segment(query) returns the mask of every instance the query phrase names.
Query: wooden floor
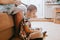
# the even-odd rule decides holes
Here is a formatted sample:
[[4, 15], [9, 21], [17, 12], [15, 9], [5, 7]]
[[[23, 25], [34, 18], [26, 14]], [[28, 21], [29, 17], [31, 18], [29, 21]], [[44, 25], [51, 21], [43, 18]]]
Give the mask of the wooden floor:
[[32, 19], [29, 20], [31, 21], [35, 21], [46, 22], [53, 22], [53, 19], [46, 19], [38, 18], [40, 19], [36, 18], [32, 18]]
[[35, 18], [31, 18], [30, 21], [33, 22], [52, 22], [59, 24], [60, 24], [60, 20], [56, 20], [56, 22], [54, 22], [54, 19], [52, 18], [44, 18], [46, 19], [39, 18], [41, 19]]

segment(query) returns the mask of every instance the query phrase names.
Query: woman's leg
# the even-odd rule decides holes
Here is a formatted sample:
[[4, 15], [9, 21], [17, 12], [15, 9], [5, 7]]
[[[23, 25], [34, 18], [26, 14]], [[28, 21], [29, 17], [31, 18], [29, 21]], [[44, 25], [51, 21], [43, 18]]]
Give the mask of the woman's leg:
[[36, 32], [31, 33], [29, 36], [30, 39], [41, 38], [43, 37], [43, 35], [40, 31], [36, 31]]

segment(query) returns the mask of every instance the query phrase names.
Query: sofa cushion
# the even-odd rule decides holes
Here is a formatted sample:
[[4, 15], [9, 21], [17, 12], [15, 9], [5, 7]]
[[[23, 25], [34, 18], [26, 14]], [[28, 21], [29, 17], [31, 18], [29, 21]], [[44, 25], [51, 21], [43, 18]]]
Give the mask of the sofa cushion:
[[8, 13], [0, 13], [0, 31], [1, 31], [8, 28], [13, 26], [14, 25], [13, 22], [12, 16], [7, 14]]

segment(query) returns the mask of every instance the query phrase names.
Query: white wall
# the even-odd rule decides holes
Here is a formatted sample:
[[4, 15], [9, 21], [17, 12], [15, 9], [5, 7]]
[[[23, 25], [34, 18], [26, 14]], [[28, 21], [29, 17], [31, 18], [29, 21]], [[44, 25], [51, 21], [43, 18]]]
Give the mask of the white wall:
[[48, 1], [52, 1], [50, 2], [55, 1], [57, 0], [44, 0], [43, 2], [44, 6], [43, 10], [44, 12], [44, 18], [54, 18], [54, 14], [55, 14], [54, 10], [54, 6], [50, 5], [45, 5], [45, 2]]
[[28, 5], [32, 4], [36, 5], [38, 10], [37, 11], [36, 16], [37, 14], [37, 18], [44, 18], [43, 11], [43, 0], [20, 0], [23, 2]]

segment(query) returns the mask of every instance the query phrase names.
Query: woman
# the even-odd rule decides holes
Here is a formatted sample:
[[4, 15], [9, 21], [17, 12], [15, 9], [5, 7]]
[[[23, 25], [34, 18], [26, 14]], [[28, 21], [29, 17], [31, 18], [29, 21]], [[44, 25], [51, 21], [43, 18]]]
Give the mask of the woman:
[[27, 13], [26, 17], [29, 18], [36, 18], [36, 14], [35, 14], [37, 11], [37, 7], [36, 6], [31, 4], [31, 6], [30, 4], [27, 8]]
[[[30, 18], [30, 16], [31, 16], [31, 19], [32, 17], [37, 17], [32, 15], [32, 14], [35, 14], [37, 10], [36, 6], [33, 5], [28, 6], [28, 8], [27, 8], [27, 13], [26, 10], [23, 10], [24, 9], [24, 6], [21, 6], [21, 4], [16, 7], [18, 8], [17, 10], [19, 9], [21, 9], [17, 12], [17, 14], [15, 15], [16, 17], [15, 17], [15, 21], [17, 22], [15, 23], [17, 28], [16, 28], [16, 34], [19, 35], [20, 32], [22, 31], [19, 32], [20, 29], [19, 29], [21, 27], [20, 22], [21, 22], [21, 20], [24, 18], [24, 20], [23, 20], [24, 22], [23, 22], [23, 25], [22, 26], [23, 26], [24, 31], [28, 34], [30, 39], [34, 39], [35, 40], [35, 39], [39, 39], [39, 40], [41, 39], [41, 40], [43, 40], [43, 36], [42, 36], [43, 34], [39, 30], [31, 30], [31, 28], [29, 27], [30, 24], [29, 24], [29, 22], [26, 22], [24, 21], [25, 20], [25, 18]], [[26, 15], [24, 15], [26, 13]], [[17, 16], [20, 15], [20, 16]], [[21, 14], [23, 14], [21, 15]], [[31, 14], [29, 15], [29, 14]], [[21, 18], [23, 18], [21, 19]], [[21, 11], [20, 11], [21, 10]], [[32, 16], [31, 16], [32, 15]], [[24, 26], [23, 26], [24, 25]], [[37, 35], [38, 34], [38, 35]]]
[[43, 40], [43, 35], [40, 30], [32, 30], [31, 27], [30, 21], [27, 19], [31, 18], [35, 18], [36, 17], [35, 14], [37, 11], [37, 9], [35, 5], [30, 5], [27, 7], [27, 11], [26, 16], [27, 20], [25, 22], [24, 29], [26, 33], [27, 33], [29, 38], [32, 40]]

